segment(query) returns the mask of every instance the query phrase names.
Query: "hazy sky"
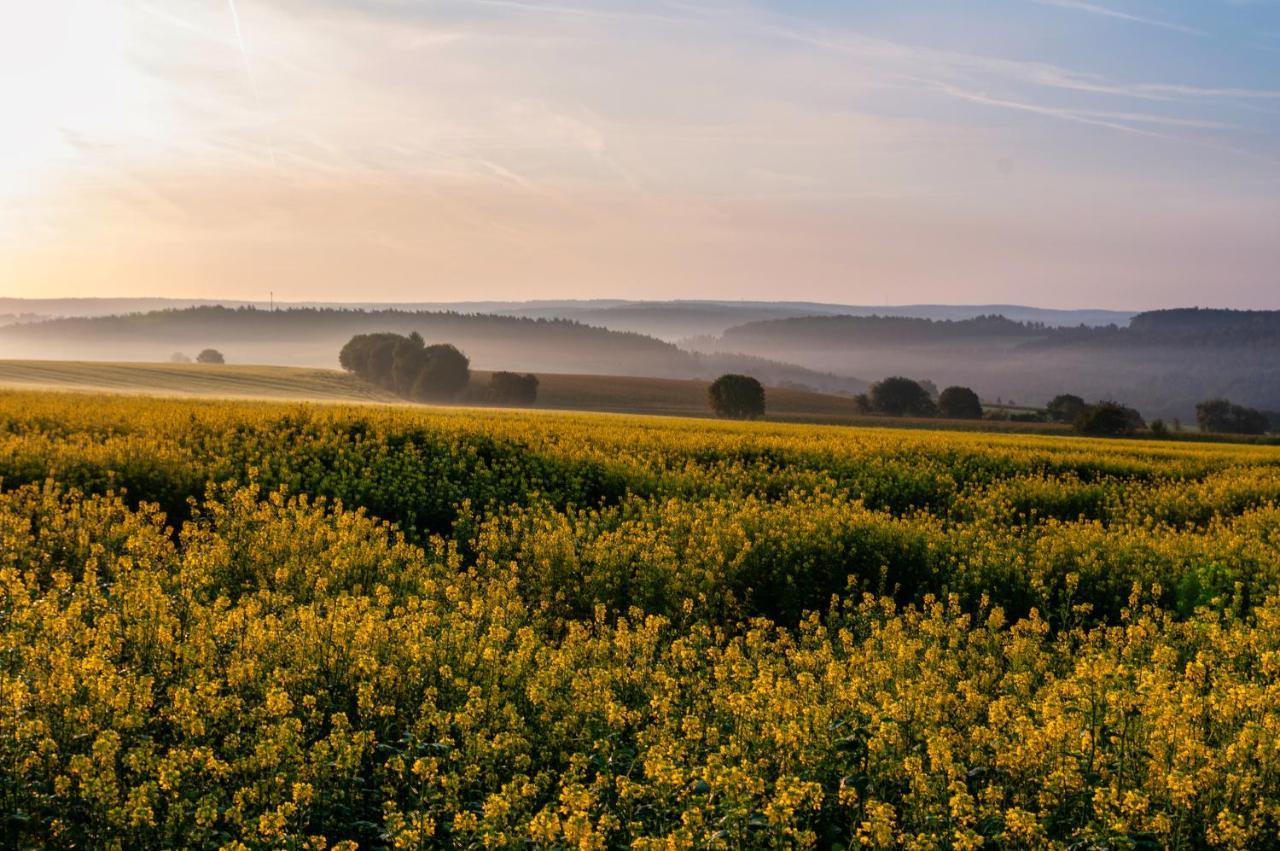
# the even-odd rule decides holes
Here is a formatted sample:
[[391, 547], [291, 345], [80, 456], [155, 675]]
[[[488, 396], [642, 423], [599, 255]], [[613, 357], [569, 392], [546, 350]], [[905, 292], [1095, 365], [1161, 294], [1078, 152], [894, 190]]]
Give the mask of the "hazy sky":
[[759, 2], [687, 0], [34, 0], [5, 3], [0, 28], [0, 296], [157, 295], [236, 298], [402, 300], [584, 297], [806, 299], [857, 303], [1016, 302], [1048, 306], [1141, 308], [1185, 304], [1280, 308], [1280, 0], [874, 0]]

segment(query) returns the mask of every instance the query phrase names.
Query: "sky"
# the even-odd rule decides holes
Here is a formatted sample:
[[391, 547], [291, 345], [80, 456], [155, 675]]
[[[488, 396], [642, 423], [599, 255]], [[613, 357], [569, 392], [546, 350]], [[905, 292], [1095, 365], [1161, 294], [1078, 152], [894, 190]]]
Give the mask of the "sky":
[[241, 299], [385, 301], [568, 298], [813, 300], [856, 304], [997, 303], [1135, 309], [1191, 305], [1280, 309], [1280, 0], [545, 0], [30, 0], [4, 4], [0, 26], [0, 297], [158, 296]]

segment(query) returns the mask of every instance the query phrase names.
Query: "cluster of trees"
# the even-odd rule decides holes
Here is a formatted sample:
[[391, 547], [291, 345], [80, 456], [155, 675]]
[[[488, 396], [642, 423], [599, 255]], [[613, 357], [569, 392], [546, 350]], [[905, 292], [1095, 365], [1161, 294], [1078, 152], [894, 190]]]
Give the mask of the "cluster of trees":
[[1264, 412], [1232, 403], [1225, 399], [1212, 399], [1199, 403], [1196, 407], [1197, 423], [1203, 431], [1230, 434], [1255, 435], [1265, 434], [1272, 426], [1270, 417]]
[[[980, 399], [972, 389], [961, 386], [948, 387], [935, 397], [925, 383], [899, 376], [885, 379], [873, 385], [867, 394], [857, 397], [857, 405], [862, 412], [898, 416], [931, 417], [938, 416], [953, 419], [983, 419], [984, 411]], [[1137, 433], [1147, 427], [1142, 415], [1135, 409], [1114, 401], [1104, 400], [1091, 404], [1072, 394], [1063, 394], [1054, 398], [1046, 407], [1044, 415], [1032, 414], [1021, 418], [1036, 421], [1049, 421], [1072, 424], [1078, 433], [1096, 436], [1120, 436]]]
[[1146, 428], [1146, 424], [1141, 414], [1135, 409], [1111, 400], [1101, 400], [1094, 404], [1085, 406], [1072, 423], [1078, 433], [1091, 436], [1114, 437], [1132, 435]]
[[[1046, 414], [1051, 421], [1072, 424], [1077, 431], [1083, 434], [1107, 436], [1121, 436], [1134, 434], [1148, 427], [1138, 411], [1114, 401], [1100, 401], [1091, 405], [1078, 396], [1070, 394], [1062, 394], [1050, 401], [1046, 407]], [[1265, 412], [1235, 404], [1226, 399], [1205, 400], [1196, 406], [1197, 423], [1202, 431], [1227, 434], [1262, 435], [1274, 427], [1271, 417]], [[1163, 436], [1169, 432], [1164, 420], [1155, 420], [1149, 425], [1152, 435]]]
[[855, 397], [855, 405], [860, 412], [897, 416], [930, 417], [938, 416], [955, 419], [982, 419], [984, 414], [982, 403], [975, 391], [967, 387], [959, 386], [947, 387], [935, 397], [930, 383], [899, 376], [894, 376], [873, 384], [868, 393]]
[[339, 361], [344, 369], [403, 398], [422, 401], [442, 401], [454, 399], [468, 386], [470, 379], [469, 359], [453, 345], [445, 343], [427, 345], [420, 334], [414, 332], [406, 336], [393, 333], [360, 334], [352, 337], [340, 352]]
[[[418, 401], [447, 401], [456, 399], [470, 386], [470, 360], [454, 345], [446, 343], [428, 345], [419, 333], [413, 332], [406, 336], [384, 332], [353, 336], [339, 353], [339, 362], [344, 369], [403, 398]], [[532, 405], [537, 399], [539, 380], [536, 375], [499, 371], [491, 375], [485, 399], [501, 404]]]
[[[1121, 436], [1136, 433], [1148, 427], [1139, 410], [1111, 400], [1101, 400], [1092, 404], [1086, 402], [1082, 397], [1072, 394], [1059, 394], [1046, 405], [1045, 414], [1050, 422], [1070, 424], [1080, 433], [1098, 436]], [[1152, 423], [1153, 430], [1162, 434], [1167, 431], [1162, 419]]]
[[[1060, 394], [1052, 399], [1044, 408], [1047, 421], [1071, 425], [1078, 433], [1093, 436], [1122, 436], [1134, 434], [1146, 428], [1147, 424], [1139, 411], [1133, 408], [1112, 400], [1100, 400], [1091, 404], [1078, 395], [1070, 394]], [[1153, 429], [1163, 434], [1166, 430], [1162, 420], [1153, 424]]]

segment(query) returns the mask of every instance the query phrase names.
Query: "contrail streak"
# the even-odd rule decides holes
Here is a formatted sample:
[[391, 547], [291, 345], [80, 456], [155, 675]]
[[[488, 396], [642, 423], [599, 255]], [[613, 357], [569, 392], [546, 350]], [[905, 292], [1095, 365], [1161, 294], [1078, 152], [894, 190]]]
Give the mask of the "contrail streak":
[[[261, 108], [262, 104], [261, 97], [247, 49], [235, 0], [227, 0], [232, 19], [237, 42], [249, 83], [255, 99]], [[268, 139], [267, 145], [273, 168], [278, 166], [274, 144]]]
[[236, 5], [235, 0], [228, 0], [228, 4], [233, 23], [238, 46], [248, 79], [256, 97], [258, 96], [258, 91], [256, 80], [254, 76], [242, 30], [240, 19]]

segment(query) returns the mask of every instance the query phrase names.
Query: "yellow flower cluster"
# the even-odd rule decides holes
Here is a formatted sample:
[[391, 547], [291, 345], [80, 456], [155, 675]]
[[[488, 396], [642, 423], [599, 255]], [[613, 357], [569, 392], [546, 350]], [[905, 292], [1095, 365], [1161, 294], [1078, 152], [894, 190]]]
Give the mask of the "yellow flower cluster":
[[1253, 848], [1280, 845], [1280, 451], [1265, 448], [517, 414], [3, 394], [0, 398], [0, 839], [2, 847], [421, 848]]

